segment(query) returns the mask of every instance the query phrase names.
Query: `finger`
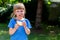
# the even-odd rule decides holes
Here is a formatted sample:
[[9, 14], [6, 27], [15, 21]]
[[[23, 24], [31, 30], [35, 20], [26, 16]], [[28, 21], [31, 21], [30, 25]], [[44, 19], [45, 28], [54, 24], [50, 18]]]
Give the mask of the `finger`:
[[18, 26], [20, 25], [16, 23], [16, 26]]
[[22, 23], [27, 24], [25, 22]]

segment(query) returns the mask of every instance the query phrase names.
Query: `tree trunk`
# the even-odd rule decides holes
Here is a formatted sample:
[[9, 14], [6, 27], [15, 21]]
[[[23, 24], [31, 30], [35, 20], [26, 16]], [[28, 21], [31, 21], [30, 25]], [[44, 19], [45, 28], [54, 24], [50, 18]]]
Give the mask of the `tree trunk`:
[[37, 4], [38, 2], [37, 6], [37, 10], [36, 17], [35, 26], [36, 28], [40, 28], [41, 21], [41, 17], [42, 9], [42, 0], [38, 0]]

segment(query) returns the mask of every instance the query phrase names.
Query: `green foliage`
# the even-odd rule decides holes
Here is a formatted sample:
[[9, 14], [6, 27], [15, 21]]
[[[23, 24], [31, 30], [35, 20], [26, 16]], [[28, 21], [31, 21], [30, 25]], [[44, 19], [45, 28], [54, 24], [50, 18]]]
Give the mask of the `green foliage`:
[[[27, 2], [32, 0], [0, 0], [0, 15], [5, 13], [5, 11], [6, 13], [8, 9], [13, 6], [13, 4], [20, 2], [25, 3], [29, 3]], [[5, 8], [5, 10], [3, 9], [1, 8]]]
[[6, 4], [12, 4], [20, 2], [27, 3], [29, 3], [27, 2], [32, 0], [0, 0], [0, 6], [4, 7], [8, 5]]

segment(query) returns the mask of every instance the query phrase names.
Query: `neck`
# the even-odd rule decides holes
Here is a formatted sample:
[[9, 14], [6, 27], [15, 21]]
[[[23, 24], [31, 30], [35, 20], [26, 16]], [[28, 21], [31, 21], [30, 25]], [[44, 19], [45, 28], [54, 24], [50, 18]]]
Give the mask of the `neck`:
[[17, 20], [21, 20], [23, 17], [16, 17]]

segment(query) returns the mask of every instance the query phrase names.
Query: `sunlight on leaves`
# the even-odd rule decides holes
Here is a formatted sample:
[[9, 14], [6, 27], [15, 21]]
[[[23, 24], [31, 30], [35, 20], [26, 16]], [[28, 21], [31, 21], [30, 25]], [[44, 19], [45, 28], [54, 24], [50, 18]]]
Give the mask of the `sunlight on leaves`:
[[0, 35], [8, 33], [9, 32], [1, 30], [0, 33]]

